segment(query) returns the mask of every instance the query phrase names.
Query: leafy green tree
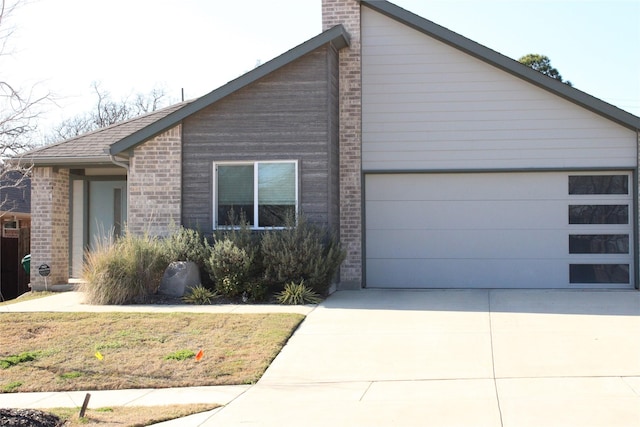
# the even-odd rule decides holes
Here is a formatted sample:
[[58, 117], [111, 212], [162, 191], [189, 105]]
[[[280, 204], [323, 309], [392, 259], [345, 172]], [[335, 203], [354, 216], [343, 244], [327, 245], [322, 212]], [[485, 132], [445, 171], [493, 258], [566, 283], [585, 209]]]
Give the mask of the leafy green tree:
[[543, 74], [560, 81], [570, 86], [572, 86], [571, 82], [567, 80], [564, 80], [558, 70], [552, 66], [549, 57], [539, 54], [528, 54], [518, 59], [520, 63], [533, 69]]

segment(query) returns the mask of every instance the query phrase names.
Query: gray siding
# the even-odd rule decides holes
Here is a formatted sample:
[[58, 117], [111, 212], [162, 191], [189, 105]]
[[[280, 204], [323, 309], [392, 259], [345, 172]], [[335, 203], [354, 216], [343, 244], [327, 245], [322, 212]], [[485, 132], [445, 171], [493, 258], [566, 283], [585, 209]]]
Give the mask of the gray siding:
[[542, 89], [365, 7], [363, 13], [363, 170], [433, 170], [547, 168], [635, 167], [637, 158], [634, 132]]
[[328, 45], [305, 56], [281, 69], [184, 120], [183, 137], [183, 225], [207, 231], [212, 230], [213, 192], [212, 185], [213, 161], [299, 160], [299, 191], [300, 209], [313, 222], [334, 227], [337, 223], [337, 184], [333, 177], [337, 168], [336, 150], [332, 146], [336, 144], [334, 114], [337, 86], [333, 83], [337, 69], [336, 51]]

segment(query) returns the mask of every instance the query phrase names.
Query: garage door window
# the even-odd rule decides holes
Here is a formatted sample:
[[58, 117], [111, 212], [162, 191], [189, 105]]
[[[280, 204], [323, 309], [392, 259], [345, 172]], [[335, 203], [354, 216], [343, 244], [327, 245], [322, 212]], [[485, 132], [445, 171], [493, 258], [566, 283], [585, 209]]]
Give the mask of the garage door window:
[[569, 237], [569, 253], [572, 260], [569, 265], [569, 278], [571, 284], [630, 284], [630, 265], [629, 261], [631, 233], [630, 216], [631, 199], [629, 195], [629, 174], [603, 174], [601, 175], [572, 175], [568, 177], [568, 191], [569, 195], [568, 220], [571, 230]]
[[628, 205], [569, 205], [569, 224], [629, 224]]
[[592, 235], [569, 235], [569, 250], [570, 254], [629, 254], [629, 236], [625, 234], [605, 235], [594, 234]]
[[580, 195], [599, 194], [603, 195], [624, 194], [628, 194], [628, 175], [577, 175], [575, 176], [569, 176], [569, 195]]
[[629, 264], [572, 264], [570, 267], [570, 279], [571, 283], [602, 284], [602, 283], [621, 284], [625, 284], [629, 283]]

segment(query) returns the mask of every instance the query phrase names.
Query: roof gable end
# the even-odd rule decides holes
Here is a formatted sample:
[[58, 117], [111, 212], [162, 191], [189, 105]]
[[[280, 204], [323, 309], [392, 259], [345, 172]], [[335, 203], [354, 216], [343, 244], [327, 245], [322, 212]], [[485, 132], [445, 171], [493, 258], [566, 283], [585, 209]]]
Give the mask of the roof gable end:
[[565, 99], [632, 130], [640, 130], [640, 118], [590, 95], [532, 69], [510, 58], [484, 46], [435, 23], [419, 16], [385, 0], [361, 0], [361, 4], [373, 10], [397, 21], [461, 51]]
[[349, 45], [349, 36], [345, 29], [342, 25], [338, 25], [262, 65], [217, 89], [195, 100], [186, 106], [111, 145], [110, 154], [115, 155], [131, 149], [152, 137], [174, 126], [187, 117], [203, 109], [270, 74], [309, 53], [329, 43], [333, 44], [337, 49], [341, 49]]

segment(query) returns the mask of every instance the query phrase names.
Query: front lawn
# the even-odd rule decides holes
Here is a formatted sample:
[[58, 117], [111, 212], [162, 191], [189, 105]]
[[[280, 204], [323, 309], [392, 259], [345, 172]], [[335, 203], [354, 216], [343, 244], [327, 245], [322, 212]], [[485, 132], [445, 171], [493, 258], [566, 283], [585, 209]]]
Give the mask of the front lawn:
[[163, 314], [153, 313], [0, 313], [0, 392], [19, 392], [156, 388], [239, 384], [251, 384], [257, 381], [303, 319], [300, 314], [200, 314], [178, 313]]

